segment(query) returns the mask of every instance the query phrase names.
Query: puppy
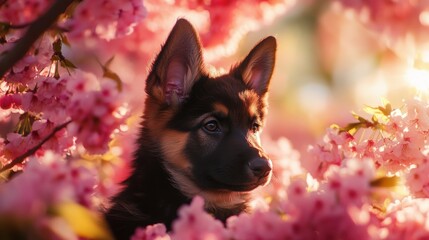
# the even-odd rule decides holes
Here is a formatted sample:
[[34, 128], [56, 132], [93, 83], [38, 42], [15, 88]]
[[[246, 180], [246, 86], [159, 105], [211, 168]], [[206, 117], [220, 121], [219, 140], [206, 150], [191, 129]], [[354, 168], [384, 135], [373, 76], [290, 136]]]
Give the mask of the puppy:
[[267, 37], [255, 46], [243, 61], [232, 67], [228, 74], [217, 76], [210, 76], [204, 68], [201, 43], [196, 32], [188, 21], [179, 19], [172, 30], [165, 44], [156, 58], [146, 81], [146, 92], [145, 109], [131, 176], [123, 183], [124, 189], [112, 199], [112, 206], [105, 215], [114, 235], [118, 239], [128, 239], [134, 232], [136, 228], [157, 223], [163, 223], [170, 228], [180, 206], [189, 203], [194, 196], [198, 195], [204, 198], [206, 210], [218, 219], [224, 221], [231, 216], [247, 210], [251, 191], [257, 187], [269, 183], [273, 166], [261, 146], [259, 135], [267, 113], [267, 92], [275, 61], [276, 41], [274, 37]]

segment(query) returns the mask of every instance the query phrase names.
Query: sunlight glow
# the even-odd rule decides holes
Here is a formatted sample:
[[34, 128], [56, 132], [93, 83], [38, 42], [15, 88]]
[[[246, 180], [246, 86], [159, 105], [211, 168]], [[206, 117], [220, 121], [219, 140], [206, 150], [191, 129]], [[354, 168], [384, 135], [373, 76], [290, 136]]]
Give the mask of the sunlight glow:
[[425, 11], [421, 13], [420, 12], [419, 19], [419, 20], [422, 25], [429, 26], [429, 11]]
[[311, 176], [311, 174], [306, 174], [306, 181], [308, 188], [309, 191], [314, 191], [319, 188], [319, 181]]
[[406, 81], [419, 92], [423, 92], [428, 93], [429, 91], [429, 70], [424, 69], [410, 68], [406, 71], [405, 77]]

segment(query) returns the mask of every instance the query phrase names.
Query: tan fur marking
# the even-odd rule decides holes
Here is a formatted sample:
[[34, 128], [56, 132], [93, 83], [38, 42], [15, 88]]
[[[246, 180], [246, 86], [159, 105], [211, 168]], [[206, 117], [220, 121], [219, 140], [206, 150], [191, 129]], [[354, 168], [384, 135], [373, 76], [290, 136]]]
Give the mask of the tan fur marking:
[[177, 170], [167, 166], [166, 168], [172, 176], [174, 180], [175, 184], [187, 197], [192, 198], [197, 195], [203, 197], [205, 201], [205, 208], [209, 210], [210, 209], [215, 209], [219, 207], [228, 209], [233, 208], [238, 204], [242, 204], [246, 202], [250, 199], [250, 192], [243, 192], [221, 191], [204, 191], [197, 187], [193, 181], [188, 177], [186, 173]]
[[247, 108], [248, 112], [250, 116], [256, 116], [258, 112], [258, 104], [257, 102], [258, 96], [254, 91], [250, 90], [246, 90], [244, 91], [239, 93], [240, 100], [241, 99], [244, 103], [244, 104]]
[[205, 208], [209, 210], [210, 209], [214, 210], [219, 207], [222, 208], [230, 209], [235, 207], [240, 204], [247, 203], [250, 198], [250, 192], [243, 192], [221, 191], [204, 191], [199, 194], [199, 195], [203, 197], [205, 200]]
[[187, 158], [184, 154], [184, 148], [186, 144], [189, 134], [187, 133], [172, 130], [168, 130], [163, 132], [161, 142], [162, 151], [164, 155], [166, 161], [167, 161], [171, 164], [177, 168], [181, 170], [189, 169], [191, 164]]
[[152, 89], [153, 97], [157, 99], [159, 101], [164, 101], [164, 92], [161, 86], [154, 86]]
[[213, 106], [214, 110], [223, 114], [226, 116], [230, 113], [229, 112], [228, 108], [224, 105], [220, 103], [214, 103]]
[[[197, 79], [200, 77], [200, 71], [192, 71], [192, 69], [188, 67], [187, 70], [187, 71], [184, 77], [184, 91], [189, 93], [190, 92], [193, 85], [192, 83]], [[201, 66], [202, 65], [201, 60], [199, 60], [191, 58], [191, 63], [192, 61], [193, 65], [197, 65]]]
[[163, 137], [164, 132], [163, 132], [167, 123], [171, 118], [174, 113], [174, 111], [172, 110], [159, 112], [157, 104], [152, 102], [148, 99], [146, 103], [145, 115], [147, 120], [145, 123], [150, 131], [151, 137], [155, 139], [159, 139]]

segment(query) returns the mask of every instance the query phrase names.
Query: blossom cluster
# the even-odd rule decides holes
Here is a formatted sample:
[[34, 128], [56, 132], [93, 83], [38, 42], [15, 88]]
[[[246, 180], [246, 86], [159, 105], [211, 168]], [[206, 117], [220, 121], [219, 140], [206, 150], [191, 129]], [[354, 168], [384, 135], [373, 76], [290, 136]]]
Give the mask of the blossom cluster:
[[201, 37], [204, 44], [209, 48], [215, 46], [223, 44], [228, 41], [238, 41], [237, 37], [241, 37], [240, 35], [245, 34], [247, 31], [256, 29], [260, 25], [272, 20], [277, 14], [281, 13], [291, 6], [293, 2], [281, 0], [256, 0], [234, 1], [210, 1], [206, 2], [202, 1], [178, 1], [178, 5], [187, 9], [208, 13], [208, 21], [206, 29], [202, 32]]
[[0, 14], [0, 22], [4, 22], [9, 23], [16, 26], [29, 24], [46, 11], [53, 1], [51, 0], [18, 0], [14, 1], [6, 1], [2, 4]]
[[76, 7], [73, 13], [73, 17], [64, 23], [64, 27], [69, 30], [68, 36], [75, 38], [94, 37], [109, 40], [131, 34], [133, 31], [135, 26], [146, 17], [146, 10], [141, 0], [119, 0], [96, 0], [94, 1], [84, 1]]
[[101, 153], [106, 151], [111, 138], [111, 134], [117, 129], [123, 121], [125, 116], [120, 110], [120, 95], [114, 82], [108, 79], [99, 82], [95, 75], [77, 70], [73, 75], [57, 79], [48, 76], [38, 81], [30, 91], [10, 93], [0, 98], [2, 109], [22, 112], [18, 125], [18, 131], [8, 134], [5, 141], [5, 148], [0, 151], [10, 159], [18, 157], [41, 142], [46, 137], [52, 133], [57, 125], [71, 121], [66, 128], [60, 130], [50, 137], [49, 141], [40, 147], [40, 151], [48, 149], [53, 150], [59, 153], [66, 151], [76, 143], [81, 144], [89, 151], [93, 153]]
[[[72, 161], [65, 161], [61, 155], [48, 151], [41, 157], [31, 159], [28, 164], [23, 173], [12, 179], [6, 184], [0, 185], [0, 193], [2, 197], [0, 204], [0, 222], [17, 220], [17, 226], [21, 226], [24, 228], [18, 230], [39, 236], [54, 238], [59, 237], [54, 233], [68, 228], [73, 234], [73, 231], [66, 221], [57, 219], [60, 214], [55, 209], [63, 204], [74, 202], [88, 209], [95, 210], [96, 206], [94, 200], [97, 191], [96, 188], [98, 180], [92, 169], [87, 168]], [[36, 222], [41, 226], [35, 227], [27, 226], [32, 222]], [[0, 226], [3, 232], [13, 231], [13, 229], [4, 229], [4, 226]], [[46, 236], [43, 231], [50, 233]], [[25, 189], [25, 191], [19, 191], [19, 189]]]
[[420, 48], [424, 47], [426, 40], [429, 35], [427, 34], [429, 27], [429, 16], [427, 10], [429, 5], [428, 1], [399, 0], [401, 1], [382, 0], [378, 1], [364, 0], [354, 1], [356, 0], [334, 0], [339, 3], [344, 7], [354, 12], [358, 19], [383, 37], [386, 43], [392, 47], [402, 49], [408, 45], [412, 44], [412, 49], [404, 49], [415, 51]]
[[404, 106], [399, 109], [393, 109], [388, 102], [379, 107], [367, 107], [366, 111], [373, 114], [371, 120], [355, 115], [358, 121], [341, 128], [336, 125], [329, 129], [321, 143], [310, 147], [310, 159], [301, 159], [302, 169], [296, 155], [286, 140], [280, 138], [276, 147], [280, 149], [282, 157], [277, 159], [278, 150], [273, 152], [275, 169], [273, 183], [258, 193], [266, 204], [260, 204], [261, 199], [256, 198], [255, 208], [252, 213], [243, 213], [237, 216], [230, 217], [224, 227], [203, 211], [202, 199], [196, 197], [190, 206], [182, 208], [179, 212], [179, 218], [174, 222], [172, 231], [168, 233], [162, 224], [137, 229], [133, 239], [179, 239], [183, 236], [201, 239], [209, 235], [211, 239], [380, 239], [424, 239], [429, 236], [427, 182], [427, 151], [429, 144], [426, 140], [428, 122], [429, 104], [419, 99], [404, 101]]
[[[0, 77], [0, 93], [1, 121], [4, 126], [14, 126], [6, 133], [4, 128], [0, 140], [0, 190], [2, 197], [0, 204], [0, 238], [14, 236], [19, 233], [25, 238], [73, 239], [82, 238], [109, 239], [109, 234], [97, 213], [103, 200], [112, 194], [112, 189], [106, 190], [112, 183], [106, 175], [106, 162], [119, 155], [118, 151], [105, 155], [115, 134], [121, 132], [121, 127], [128, 115], [126, 105], [123, 100], [123, 84], [120, 78], [110, 67], [113, 58], [102, 64], [97, 56], [93, 56], [92, 61], [96, 63], [95, 67], [88, 67], [71, 58], [80, 37], [90, 37], [96, 41], [102, 41], [122, 37], [131, 33], [135, 26], [145, 18], [145, 9], [142, 1], [74, 1], [65, 12], [59, 14], [58, 20], [31, 45], [23, 57]], [[43, 0], [19, 0], [17, 1], [3, 1], [0, 5], [0, 60], [16, 53], [16, 44], [25, 39], [25, 33], [42, 15], [54, 13], [47, 11], [57, 1]], [[90, 230], [77, 227], [84, 218]], [[98, 161], [86, 162], [80, 159], [99, 159]], [[93, 8], [98, 4], [99, 11], [97, 16]], [[101, 154], [93, 157], [87, 154]], [[96, 17], [96, 21], [87, 17]], [[108, 52], [111, 57], [115, 52]]]
[[[169, 32], [177, 19], [183, 17], [189, 20], [198, 31], [202, 44], [205, 49], [203, 53], [207, 62], [212, 63], [217, 61], [222, 57], [229, 56], [236, 52], [239, 42], [248, 32], [257, 30], [270, 23], [275, 19], [283, 15], [289, 10], [298, 5], [296, 1], [286, 0], [256, 0], [234, 1], [169, 1], [145, 0], [144, 5], [147, 11], [145, 22], [147, 24], [141, 24], [135, 27], [133, 34], [119, 40], [113, 40], [107, 43], [99, 45], [101, 53], [107, 47], [111, 49], [113, 48], [130, 58], [134, 59], [135, 68], [140, 68], [153, 58], [154, 54], [159, 50], [160, 43], [164, 42]], [[300, 5], [311, 1], [312, 0], [301, 1]]]
[[[77, 165], [73, 162], [69, 162], [63, 161], [62, 156], [49, 151], [42, 157], [34, 158], [34, 161], [30, 161], [24, 172], [18, 177], [13, 178], [8, 184], [2, 185], [1, 191], [8, 194], [2, 194], [2, 200], [0, 203], [0, 211], [4, 213], [12, 210], [15, 215], [19, 210], [22, 215], [32, 216], [34, 214], [38, 214], [44, 210], [33, 206], [44, 205], [48, 206], [61, 201], [75, 201], [84, 206], [91, 208], [95, 207], [93, 202], [91, 196], [95, 192], [96, 180], [96, 175], [88, 168]], [[25, 196], [14, 196], [14, 194], [21, 194], [21, 191], [12, 191], [21, 188], [26, 189]]]
[[[67, 11], [58, 22], [65, 29], [63, 33], [57, 29], [45, 33], [15, 65], [2, 77], [0, 103], [2, 110], [2, 120], [19, 118], [15, 130], [7, 135], [3, 141], [4, 147], [0, 148], [1, 161], [3, 165], [18, 157], [22, 156], [32, 149], [37, 148], [36, 154], [42, 155], [44, 150], [52, 150], [60, 154], [68, 151], [77, 144], [81, 144], [89, 153], [102, 153], [107, 151], [112, 133], [118, 129], [125, 119], [126, 109], [122, 106], [120, 78], [110, 70], [107, 64], [102, 66], [103, 75], [95, 73], [94, 69], [84, 70], [75, 66], [65, 53], [73, 48], [73, 37], [87, 31], [95, 32], [97, 21], [85, 18], [83, 12], [87, 12], [87, 16], [94, 16], [91, 9], [97, 4], [104, 7], [99, 11], [104, 17], [99, 16], [105, 27], [115, 26], [115, 38], [130, 33], [135, 25], [143, 20], [145, 10], [141, 1], [123, 3], [100, 1], [83, 1]], [[20, 40], [24, 29], [29, 25], [52, 4], [52, 1], [17, 1], [4, 3], [0, 9], [0, 20], [2, 27], [1, 37], [5, 41], [0, 46], [2, 54], [13, 54], [15, 43]], [[83, 29], [72, 28], [73, 23], [85, 28]]]
[[130, 238], [134, 240], [158, 240], [181, 239], [228, 239], [228, 233], [221, 222], [204, 211], [204, 200], [197, 195], [189, 206], [182, 206], [178, 212], [179, 218], [173, 223], [173, 233], [167, 234], [165, 226], [162, 224], [157, 224], [146, 227], [145, 229], [141, 228], [137, 228], [135, 234]]
[[[309, 186], [305, 179], [300, 178], [293, 180], [289, 186], [284, 186], [287, 191], [287, 199], [282, 201], [279, 206], [268, 209], [259, 209], [250, 214], [246, 213], [228, 218], [226, 227], [222, 227], [221, 223], [203, 211], [203, 203], [201, 198], [196, 197], [189, 207], [183, 207], [179, 212], [179, 217], [174, 224], [172, 232], [169, 236], [173, 239], [248, 239], [359, 239], [369, 239], [368, 227], [376, 224], [369, 212], [368, 198], [371, 190], [369, 182], [374, 176], [374, 168], [370, 160], [362, 162], [356, 159], [349, 159], [344, 167], [332, 167], [326, 177], [326, 181], [321, 182], [319, 186]], [[145, 229], [137, 229], [133, 239], [171, 239], [166, 237], [165, 226], [158, 224]], [[154, 228], [163, 230], [154, 233]]]
[[[309, 161], [307, 167], [310, 173], [314, 176], [320, 179], [324, 174], [330, 165], [341, 165], [344, 158], [368, 158], [372, 159], [377, 169], [379, 169], [393, 175], [403, 176], [407, 182], [410, 192], [417, 197], [428, 197], [428, 181], [423, 177], [428, 166], [428, 146], [429, 144], [427, 134], [429, 131], [429, 109], [426, 102], [417, 98], [404, 101], [403, 107], [393, 110], [388, 102], [385, 106], [374, 108], [367, 108], [367, 112], [372, 113], [372, 119], [368, 120], [356, 115], [358, 122], [351, 124], [345, 128], [340, 128], [336, 127], [329, 129], [322, 142], [311, 147], [309, 151], [314, 158]], [[352, 135], [350, 132], [367, 129], [366, 133]]]

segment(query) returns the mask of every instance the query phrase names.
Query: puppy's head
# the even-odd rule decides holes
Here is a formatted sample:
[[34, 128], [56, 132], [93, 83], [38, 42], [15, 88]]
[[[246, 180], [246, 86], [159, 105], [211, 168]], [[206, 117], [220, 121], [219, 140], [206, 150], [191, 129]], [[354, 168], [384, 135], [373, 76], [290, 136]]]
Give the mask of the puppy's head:
[[164, 160], [163, 164], [170, 173], [176, 186], [191, 198], [196, 194], [202, 195], [209, 202], [226, 206], [243, 201], [249, 191], [268, 182], [271, 175], [271, 162], [261, 147], [259, 137], [266, 113], [268, 85], [274, 68], [276, 44], [275, 38], [269, 36], [254, 47], [243, 61], [232, 68], [229, 73], [221, 76], [209, 76], [204, 69], [199, 38], [189, 22], [180, 18], [173, 29], [153, 65], [146, 84], [147, 99], [144, 120], [144, 124], [151, 138], [155, 139]]

